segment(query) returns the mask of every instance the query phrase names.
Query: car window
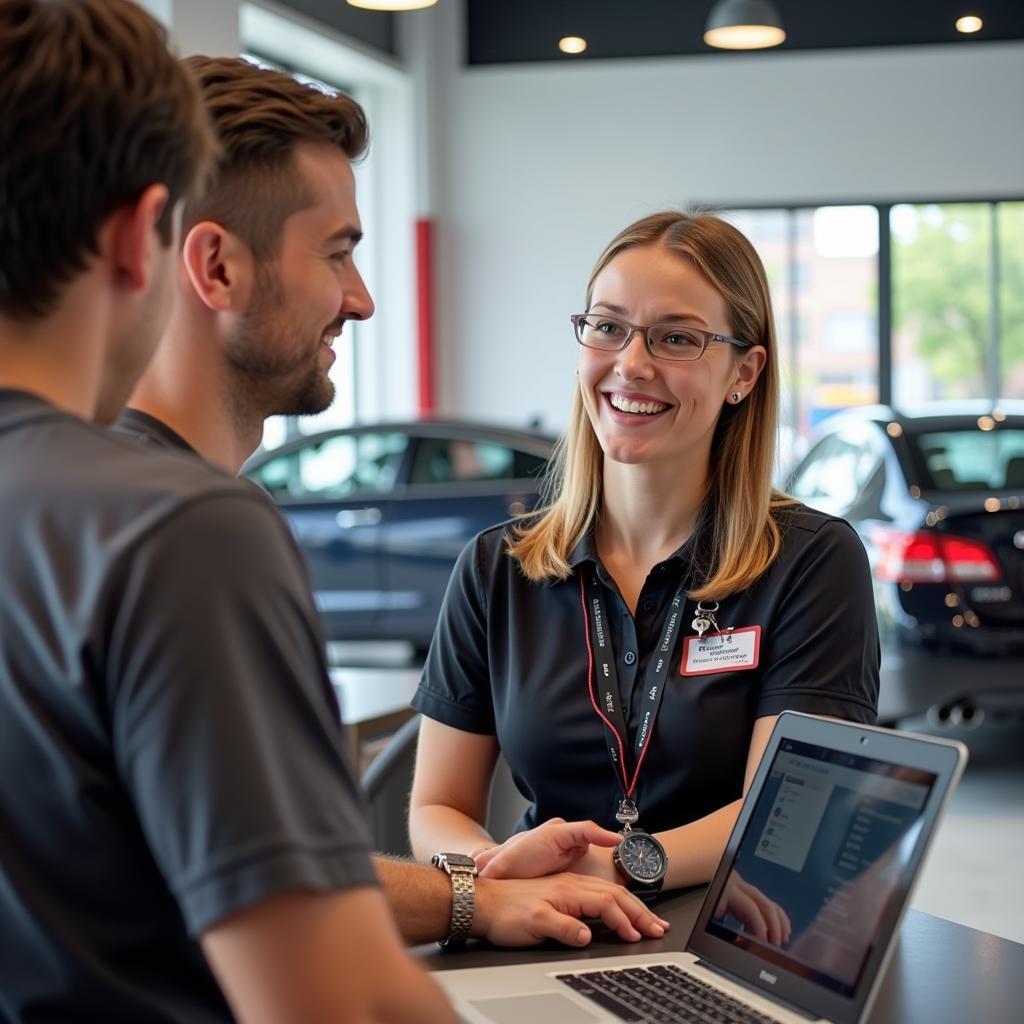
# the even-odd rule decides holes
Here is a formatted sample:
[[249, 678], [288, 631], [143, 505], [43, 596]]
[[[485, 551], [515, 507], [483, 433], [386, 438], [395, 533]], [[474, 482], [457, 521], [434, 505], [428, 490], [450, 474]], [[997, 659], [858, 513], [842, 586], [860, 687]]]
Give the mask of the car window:
[[983, 489], [1024, 490], [1024, 429], [1014, 428], [983, 429], [973, 424], [969, 429], [922, 433], [910, 438], [917, 448], [923, 470], [922, 486], [929, 490], [948, 491], [965, 491]]
[[545, 462], [543, 458], [496, 443], [440, 438], [423, 438], [419, 442], [410, 480], [414, 484], [436, 484], [511, 479], [535, 475], [543, 469]]
[[851, 508], [857, 501], [865, 486], [876, 474], [882, 462], [882, 455], [868, 432], [855, 428], [846, 433], [840, 432], [826, 437], [809, 453], [793, 480], [790, 491], [793, 496], [829, 511]]
[[398, 433], [338, 434], [310, 443], [266, 462], [251, 475], [277, 498], [291, 498], [297, 500], [322, 499], [339, 499], [356, 492], [387, 492], [393, 488], [404, 451], [408, 443], [408, 436]]

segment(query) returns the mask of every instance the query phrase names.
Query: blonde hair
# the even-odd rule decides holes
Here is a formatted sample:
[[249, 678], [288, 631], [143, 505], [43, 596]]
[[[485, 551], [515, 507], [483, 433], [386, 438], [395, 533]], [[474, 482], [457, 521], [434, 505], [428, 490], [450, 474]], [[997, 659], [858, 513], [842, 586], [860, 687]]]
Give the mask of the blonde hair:
[[[707, 544], [708, 564], [697, 568], [705, 582], [689, 593], [694, 600], [718, 600], [752, 585], [778, 556], [782, 537], [772, 511], [795, 502], [772, 487], [778, 408], [778, 362], [770, 295], [764, 268], [750, 241], [732, 225], [711, 214], [670, 211], [648, 216], [627, 227], [607, 245], [587, 281], [586, 305], [589, 310], [595, 279], [614, 257], [627, 249], [658, 244], [692, 262], [725, 299], [734, 337], [765, 347], [767, 359], [755, 386], [740, 406], [724, 406], [712, 440], [708, 484], [702, 512], [710, 531]], [[553, 456], [547, 482], [549, 503], [515, 529], [507, 549], [528, 579], [537, 582], [567, 579], [572, 571], [567, 559], [575, 546], [596, 525], [601, 509], [603, 454], [577, 387], [568, 427]]]

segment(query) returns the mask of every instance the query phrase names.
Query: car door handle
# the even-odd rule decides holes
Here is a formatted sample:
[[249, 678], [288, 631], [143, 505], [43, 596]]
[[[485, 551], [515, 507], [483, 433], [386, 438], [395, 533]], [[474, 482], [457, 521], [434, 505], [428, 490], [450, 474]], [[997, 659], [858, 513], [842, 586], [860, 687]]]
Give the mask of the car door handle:
[[374, 507], [368, 507], [360, 509], [343, 509], [336, 514], [336, 524], [343, 529], [364, 526], [376, 526], [381, 522], [382, 516], [381, 509]]

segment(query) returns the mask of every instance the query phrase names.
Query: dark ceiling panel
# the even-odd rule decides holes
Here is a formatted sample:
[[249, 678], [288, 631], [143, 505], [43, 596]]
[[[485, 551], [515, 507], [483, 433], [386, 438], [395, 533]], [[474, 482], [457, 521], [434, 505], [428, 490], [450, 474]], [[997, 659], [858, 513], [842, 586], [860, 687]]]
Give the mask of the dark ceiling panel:
[[[703, 31], [713, 0], [467, 0], [467, 43], [469, 64], [653, 56], [719, 54], [726, 53], [703, 44]], [[787, 32], [786, 42], [774, 50], [797, 50], [946, 43], [973, 45], [980, 41], [1024, 39], [1024, 0], [846, 0], [774, 0]], [[568, 35], [582, 36], [589, 42], [586, 53], [570, 58], [557, 50], [558, 39]], [[957, 17], [971, 13], [983, 18], [984, 28], [972, 36], [961, 35], [954, 28]]]

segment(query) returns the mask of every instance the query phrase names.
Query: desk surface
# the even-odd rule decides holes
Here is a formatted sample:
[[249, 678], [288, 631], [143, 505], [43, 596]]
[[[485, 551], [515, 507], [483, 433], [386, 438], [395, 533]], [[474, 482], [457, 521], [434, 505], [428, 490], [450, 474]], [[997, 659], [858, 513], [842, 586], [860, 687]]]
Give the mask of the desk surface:
[[[1024, 1019], [1024, 946], [911, 909], [904, 918], [898, 942], [870, 1016], [870, 1024], [1017, 1024]], [[657, 904], [657, 911], [673, 925], [666, 938], [625, 945], [613, 938], [598, 937], [585, 951], [550, 945], [524, 950], [501, 950], [475, 943], [460, 951], [440, 953], [434, 944], [415, 949], [427, 969], [436, 970], [563, 959], [587, 959], [592, 957], [683, 950], [701, 904], [704, 889], [695, 889], [669, 897]]]
[[409, 704], [417, 688], [421, 674], [419, 669], [400, 669], [383, 672], [341, 668], [334, 668], [328, 673], [339, 700], [342, 721], [346, 724], [358, 724], [375, 721], [398, 711], [410, 711]]

